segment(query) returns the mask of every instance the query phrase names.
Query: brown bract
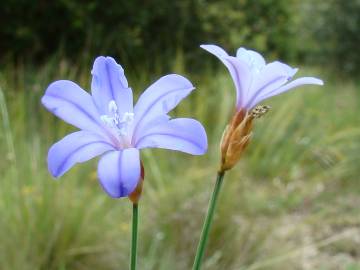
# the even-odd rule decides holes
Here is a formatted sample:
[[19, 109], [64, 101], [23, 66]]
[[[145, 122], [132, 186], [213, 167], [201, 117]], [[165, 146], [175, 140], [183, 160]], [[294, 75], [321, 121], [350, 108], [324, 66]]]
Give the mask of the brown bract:
[[220, 173], [230, 169], [238, 162], [242, 155], [251, 138], [252, 134], [252, 125], [254, 117], [252, 114], [244, 110], [239, 110], [241, 111], [236, 112], [232, 118], [229, 125], [226, 127], [222, 137], [221, 144], [221, 162]]
[[222, 137], [220, 146], [221, 150], [221, 160], [220, 173], [230, 169], [238, 162], [242, 155], [245, 149], [249, 143], [252, 136], [252, 132], [253, 120], [261, 117], [269, 111], [270, 107], [265, 105], [259, 105], [253, 109], [249, 112], [243, 109], [236, 112], [232, 118], [229, 125], [225, 129]]
[[136, 188], [135, 189], [128, 197], [133, 204], [137, 204], [140, 199], [142, 193], [144, 178], [144, 168], [142, 162], [141, 163], [141, 172], [140, 179]]

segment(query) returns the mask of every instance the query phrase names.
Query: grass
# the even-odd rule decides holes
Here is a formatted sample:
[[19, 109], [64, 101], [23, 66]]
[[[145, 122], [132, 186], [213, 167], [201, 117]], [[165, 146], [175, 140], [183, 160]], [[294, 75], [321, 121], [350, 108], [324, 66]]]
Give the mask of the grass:
[[[359, 269], [360, 219], [358, 208], [360, 200], [359, 170], [360, 130], [360, 86], [354, 82], [332, 77], [317, 69], [305, 69], [302, 74], [315, 74], [327, 81], [324, 87], [307, 87], [272, 99], [265, 103], [272, 106], [270, 113], [256, 123], [254, 139], [239, 165], [226, 176], [204, 264], [206, 270], [224, 269], [237, 270], [272, 269]], [[74, 80], [89, 90], [91, 62], [84, 61], [77, 65], [54, 58], [42, 67], [34, 68], [24, 65], [3, 67], [0, 71], [0, 149], [2, 156], [0, 163], [1, 180], [0, 185], [0, 268], [17, 270], [128, 269], [131, 205], [127, 199], [113, 201], [104, 194], [96, 180], [96, 160], [75, 167], [59, 180], [53, 182], [46, 168], [46, 152], [51, 144], [73, 129], [60, 121], [42, 108], [40, 100], [45, 88], [51, 81], [62, 78]], [[207, 76], [187, 75], [198, 88], [191, 97], [180, 104], [172, 115], [195, 117], [205, 124], [209, 138], [209, 152], [204, 157], [194, 157], [179, 153], [160, 150], [145, 150], [142, 155], [146, 176], [144, 194], [140, 206], [139, 269], [149, 270], [190, 269], [210, 193], [213, 187], [218, 161], [218, 141], [233, 109], [234, 89], [226, 72], [210, 73]], [[162, 74], [161, 69], [149, 72], [128, 72], [129, 82], [137, 94]], [[185, 73], [180, 60], [170, 72]]]

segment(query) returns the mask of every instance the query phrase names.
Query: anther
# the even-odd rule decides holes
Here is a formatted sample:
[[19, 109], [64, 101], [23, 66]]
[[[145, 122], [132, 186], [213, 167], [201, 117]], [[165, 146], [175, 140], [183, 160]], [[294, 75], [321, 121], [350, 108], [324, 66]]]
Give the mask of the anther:
[[115, 101], [113, 100], [111, 100], [108, 105], [108, 110], [110, 114], [116, 114], [118, 109]]
[[250, 115], [254, 118], [259, 118], [266, 114], [270, 109], [272, 107], [265, 105], [258, 105], [260, 106], [256, 106], [250, 113]]

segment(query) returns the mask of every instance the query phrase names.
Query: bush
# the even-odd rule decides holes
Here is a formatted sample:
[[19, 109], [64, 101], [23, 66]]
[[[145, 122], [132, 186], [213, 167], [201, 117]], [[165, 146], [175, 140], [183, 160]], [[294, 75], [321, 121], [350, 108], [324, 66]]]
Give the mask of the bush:
[[19, 58], [34, 58], [41, 59], [60, 50], [70, 57], [89, 52], [93, 54], [105, 53], [117, 56], [121, 55], [124, 61], [138, 60], [149, 56], [153, 59], [160, 57], [166, 62], [167, 56], [173, 56], [176, 51], [183, 49], [190, 58], [200, 52], [198, 45], [205, 42], [214, 42], [222, 45], [229, 49], [234, 49], [242, 45], [275, 54], [287, 58], [294, 56], [293, 43], [292, 10], [291, 3], [295, 0], [263, 0], [259, 1], [245, 0], [212, 1], [200, 0], [180, 0], [174, 1], [162, 0], [144, 1], [140, 0], [126, 1], [102, 1], [98, 0], [84, 1], [65, 0], [49, 1], [21, 0], [3, 0], [0, 12], [0, 21], [2, 26], [0, 30], [0, 49], [3, 55], [10, 55]]
[[306, 46], [303, 47], [315, 61], [321, 61], [325, 64], [333, 66], [339, 71], [343, 73], [353, 74], [360, 71], [360, 55], [358, 52], [360, 41], [360, 0], [350, 0], [346, 1], [340, 0], [334, 0], [314, 2], [309, 0], [304, 2], [303, 6], [304, 22], [303, 27], [308, 30], [308, 34], [304, 39], [307, 41], [302, 43]]

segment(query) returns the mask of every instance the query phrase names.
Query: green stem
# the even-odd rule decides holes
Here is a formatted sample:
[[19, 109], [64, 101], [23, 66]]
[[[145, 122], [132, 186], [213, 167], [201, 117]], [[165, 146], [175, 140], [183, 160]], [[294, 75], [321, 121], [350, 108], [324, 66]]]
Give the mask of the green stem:
[[210, 200], [206, 217], [204, 223], [199, 242], [194, 262], [192, 270], [200, 270], [201, 265], [205, 250], [212, 222], [216, 206], [218, 197], [222, 184], [225, 172], [218, 172], [217, 178], [214, 190], [212, 194], [211, 200]]
[[132, 233], [131, 252], [131, 257], [130, 270], [135, 270], [136, 268], [137, 249], [137, 243], [138, 225], [138, 205], [137, 203], [133, 203], [133, 207], [132, 226]]

